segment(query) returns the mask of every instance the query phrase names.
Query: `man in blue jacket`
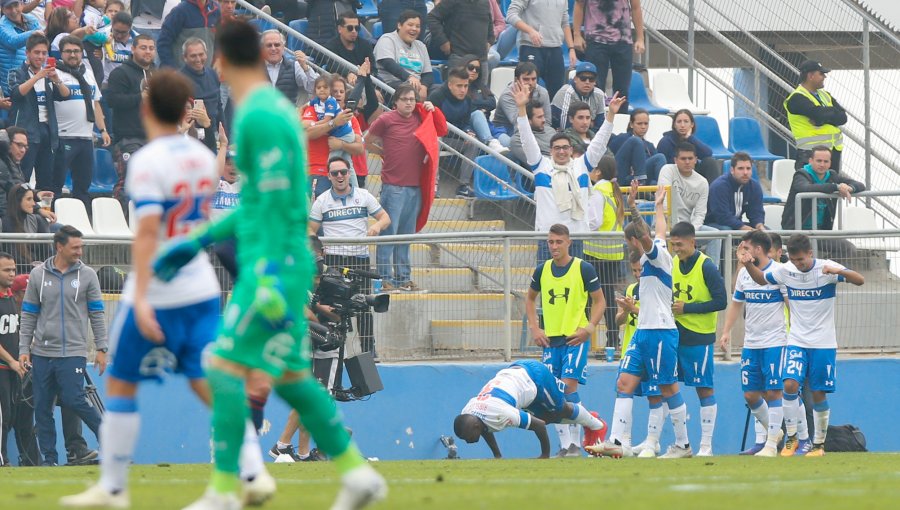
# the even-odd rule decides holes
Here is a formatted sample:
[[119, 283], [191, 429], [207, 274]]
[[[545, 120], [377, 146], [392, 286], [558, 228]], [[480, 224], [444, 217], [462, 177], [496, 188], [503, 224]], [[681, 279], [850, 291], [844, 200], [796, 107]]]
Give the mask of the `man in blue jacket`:
[[26, 41], [31, 34], [40, 30], [40, 24], [34, 15], [22, 13], [22, 0], [0, 0], [0, 7], [3, 15], [0, 19], [0, 84], [5, 95], [9, 95], [9, 86], [6, 78], [11, 70], [25, 60], [25, 51]]
[[[760, 184], [752, 179], [752, 168], [753, 162], [748, 153], [738, 152], [732, 156], [730, 173], [721, 175], [709, 186], [708, 206], [705, 224], [720, 230], [743, 230], [764, 229], [765, 214], [763, 206], [763, 192]], [[742, 220], [746, 215], [747, 221]]]
[[157, 46], [160, 63], [160, 67], [172, 67], [177, 69], [181, 67], [183, 45], [189, 38], [196, 37], [201, 39], [206, 43], [209, 55], [214, 55], [215, 28], [219, 23], [221, 16], [221, 9], [217, 0], [183, 0], [180, 4], [173, 8], [163, 21], [157, 41]]

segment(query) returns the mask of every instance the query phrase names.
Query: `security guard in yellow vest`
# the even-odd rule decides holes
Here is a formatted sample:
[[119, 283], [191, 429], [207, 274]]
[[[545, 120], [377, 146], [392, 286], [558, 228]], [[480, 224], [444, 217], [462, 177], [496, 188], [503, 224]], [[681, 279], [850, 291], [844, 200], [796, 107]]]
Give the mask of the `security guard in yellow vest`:
[[[551, 259], [538, 265], [533, 274], [526, 302], [526, 313], [530, 332], [535, 344], [543, 348], [542, 361], [558, 379], [565, 383], [566, 400], [573, 403], [579, 403], [578, 384], [586, 384], [585, 372], [591, 337], [601, 319], [606, 304], [595, 270], [590, 264], [569, 254], [570, 241], [568, 228], [561, 224], [553, 224], [549, 230], [548, 243]], [[563, 424], [556, 426], [560, 439], [561, 449], [558, 456], [581, 456], [578, 426]], [[540, 294], [544, 324], [538, 319], [536, 301]], [[589, 296], [591, 301], [590, 318], [585, 315]]]
[[712, 456], [712, 442], [717, 410], [713, 388], [714, 362], [713, 358], [716, 339], [717, 312], [727, 308], [727, 295], [723, 279], [715, 263], [708, 257], [696, 249], [694, 226], [687, 222], [680, 222], [673, 226], [670, 233], [670, 244], [676, 256], [673, 261], [673, 310], [679, 334], [678, 365], [679, 378], [687, 386], [695, 387], [700, 401], [701, 411], [701, 443], [697, 456]]
[[809, 159], [811, 149], [816, 146], [823, 145], [832, 150], [832, 170], [840, 171], [841, 153], [843, 146], [843, 136], [839, 126], [846, 124], [848, 119], [844, 109], [824, 88], [824, 81], [829, 70], [816, 61], [805, 61], [799, 68], [801, 83], [784, 101], [784, 107], [787, 114], [789, 124], [797, 145], [796, 168], [801, 168]]
[[[621, 192], [616, 184], [612, 182], [616, 175], [616, 167], [612, 158], [603, 158], [591, 174], [592, 180], [599, 178], [592, 190], [588, 202], [587, 214], [590, 231], [622, 233], [623, 229], [624, 203]], [[620, 261], [624, 260], [624, 236], [618, 236], [613, 239], [590, 239], [584, 241], [584, 250], [585, 258], [596, 270], [604, 296], [614, 296], [615, 284], [619, 278]], [[610, 299], [604, 314], [607, 327], [606, 347], [616, 347], [618, 343], [618, 330], [614, 327], [616, 315], [615, 303]]]

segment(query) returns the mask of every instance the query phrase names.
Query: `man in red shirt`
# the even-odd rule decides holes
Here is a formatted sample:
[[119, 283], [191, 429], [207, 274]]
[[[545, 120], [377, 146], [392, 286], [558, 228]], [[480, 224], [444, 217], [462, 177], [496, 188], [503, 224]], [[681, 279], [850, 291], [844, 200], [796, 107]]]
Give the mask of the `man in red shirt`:
[[301, 120], [304, 126], [308, 142], [307, 163], [309, 170], [311, 190], [314, 198], [331, 188], [331, 184], [328, 178], [328, 163], [330, 151], [329, 142], [329, 132], [335, 128], [350, 122], [356, 133], [361, 132], [351, 110], [344, 109], [332, 119], [328, 118], [319, 121], [314, 107], [307, 105], [303, 108]]

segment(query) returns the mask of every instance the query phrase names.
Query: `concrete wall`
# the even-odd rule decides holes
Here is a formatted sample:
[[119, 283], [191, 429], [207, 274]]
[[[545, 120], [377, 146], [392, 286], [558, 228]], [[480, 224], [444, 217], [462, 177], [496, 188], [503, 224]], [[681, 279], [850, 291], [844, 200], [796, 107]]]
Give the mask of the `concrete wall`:
[[[383, 460], [444, 458], [447, 452], [439, 443], [440, 434], [452, 434], [452, 420], [463, 406], [503, 364], [381, 364], [378, 368], [386, 389], [374, 395], [368, 401], [339, 404], [364, 454]], [[190, 393], [184, 380], [172, 378], [163, 384], [148, 383], [140, 390], [139, 405], [142, 415], [142, 433], [135, 460], [139, 463], [175, 462], [209, 462], [209, 415]], [[884, 358], [868, 360], [839, 360], [838, 392], [831, 397], [832, 424], [853, 423], [863, 431], [871, 451], [900, 451], [900, 438], [891, 427], [900, 420], [900, 405], [892, 396], [900, 385], [900, 358]], [[716, 379], [719, 410], [714, 446], [715, 454], [735, 454], [739, 449], [746, 413], [739, 384], [739, 366], [735, 363], [717, 363]], [[598, 363], [590, 366], [588, 383], [580, 392], [587, 407], [598, 411], [605, 420], [610, 421], [614, 399], [615, 364]], [[539, 446], [531, 431], [507, 430], [497, 436], [505, 457], [531, 457], [539, 454]], [[274, 428], [260, 440], [265, 450], [276, 441], [287, 415], [287, 408], [274, 398], [265, 411]], [[684, 395], [691, 417], [688, 424], [692, 444], [699, 445], [699, 411], [696, 395], [689, 389]], [[645, 436], [647, 411], [644, 399], [638, 399], [635, 408], [634, 439], [639, 442]], [[475, 445], [460, 444], [459, 453], [462, 458], [489, 458], [489, 448], [482, 442]], [[661, 440], [664, 447], [674, 439], [668, 424]], [[10, 440], [10, 458], [16, 459], [14, 441]], [[551, 433], [551, 445], [557, 450], [558, 439]], [[97, 445], [86, 428], [88, 443]], [[65, 456], [60, 438], [59, 452]]]

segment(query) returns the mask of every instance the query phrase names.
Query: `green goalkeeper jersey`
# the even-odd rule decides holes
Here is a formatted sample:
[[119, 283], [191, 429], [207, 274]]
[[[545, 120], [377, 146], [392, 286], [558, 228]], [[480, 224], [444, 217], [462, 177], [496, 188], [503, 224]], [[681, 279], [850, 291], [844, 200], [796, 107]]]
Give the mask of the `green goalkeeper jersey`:
[[237, 210], [234, 227], [237, 239], [237, 259], [242, 268], [241, 275], [249, 274], [261, 259], [277, 264], [285, 283], [292, 283], [289, 293], [294, 294], [300, 292], [306, 297], [306, 289], [311, 285], [315, 267], [307, 239], [308, 193], [305, 137], [295, 109], [285, 97], [273, 87], [265, 86], [252, 90], [234, 114], [233, 137], [236, 147], [235, 165], [242, 175], [241, 201]]

